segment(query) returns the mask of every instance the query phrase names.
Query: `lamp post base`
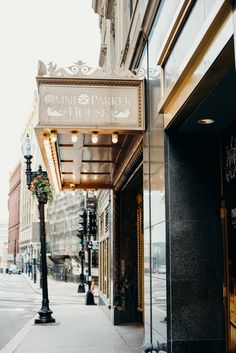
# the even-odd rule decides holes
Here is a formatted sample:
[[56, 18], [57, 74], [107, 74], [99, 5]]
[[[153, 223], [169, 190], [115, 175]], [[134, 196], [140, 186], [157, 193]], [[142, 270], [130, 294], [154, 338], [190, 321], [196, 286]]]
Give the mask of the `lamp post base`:
[[86, 294], [86, 299], [85, 304], [88, 305], [97, 305], [94, 301], [94, 296], [92, 291], [90, 290], [88, 290]]
[[79, 283], [78, 289], [78, 293], [85, 293], [85, 285], [81, 283], [80, 285]]
[[41, 324], [54, 323], [55, 321], [55, 320], [52, 316], [51, 318], [52, 311], [49, 309], [42, 309], [37, 313], [39, 314], [39, 318], [37, 319], [35, 319], [34, 323], [37, 324]]

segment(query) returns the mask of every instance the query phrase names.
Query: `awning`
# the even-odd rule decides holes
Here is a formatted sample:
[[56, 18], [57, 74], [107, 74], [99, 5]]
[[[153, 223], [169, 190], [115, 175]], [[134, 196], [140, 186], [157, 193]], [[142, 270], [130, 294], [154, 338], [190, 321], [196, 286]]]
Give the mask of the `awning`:
[[[80, 74], [70, 74], [64, 69], [50, 69], [40, 61], [37, 79], [39, 94], [39, 112], [38, 121], [35, 127], [36, 134], [44, 161], [50, 180], [56, 188], [62, 189], [101, 188], [112, 188], [120, 178], [126, 164], [137, 149], [141, 142], [144, 129], [144, 82], [134, 77], [122, 78], [116, 76], [101, 78], [95, 73], [91, 76]], [[82, 63], [78, 61], [77, 66]]]

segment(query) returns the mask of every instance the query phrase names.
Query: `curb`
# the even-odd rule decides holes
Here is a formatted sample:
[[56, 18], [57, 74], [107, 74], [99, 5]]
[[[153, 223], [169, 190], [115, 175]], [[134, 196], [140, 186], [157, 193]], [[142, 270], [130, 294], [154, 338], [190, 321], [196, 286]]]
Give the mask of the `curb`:
[[24, 278], [27, 283], [35, 293], [40, 294], [41, 293], [41, 289], [40, 288], [36, 289], [33, 285], [28, 277], [23, 273], [24, 274], [22, 274]]
[[1, 353], [14, 353], [17, 348], [31, 331], [33, 329], [34, 319], [35, 318], [31, 318], [19, 332], [10, 340], [0, 352]]

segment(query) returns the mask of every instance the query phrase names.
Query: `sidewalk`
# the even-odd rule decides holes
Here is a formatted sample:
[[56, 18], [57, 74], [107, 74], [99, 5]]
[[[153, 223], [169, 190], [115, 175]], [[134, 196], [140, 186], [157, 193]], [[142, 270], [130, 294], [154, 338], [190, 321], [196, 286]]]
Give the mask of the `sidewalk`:
[[[65, 296], [71, 299], [72, 299], [85, 298], [85, 293], [78, 293], [78, 288], [79, 284], [75, 282], [73, 282], [57, 281], [48, 277], [48, 285], [49, 299], [50, 303], [53, 302], [53, 297], [58, 296]], [[42, 291], [40, 287], [39, 280], [35, 283], [33, 281], [27, 274], [23, 273], [22, 275], [26, 280], [27, 282], [34, 291], [34, 292], [40, 294], [41, 296]], [[95, 285], [93, 293], [94, 291], [95, 302], [97, 302], [99, 291], [97, 285], [96, 287]], [[85, 289], [87, 292], [87, 286], [86, 284]]]
[[[56, 319], [56, 323], [37, 325], [34, 324], [34, 318], [31, 319], [23, 328], [0, 352], [1, 353], [56, 353], [90, 353], [94, 352], [99, 353], [142, 353], [141, 347], [143, 343], [143, 327], [138, 325], [126, 325], [114, 326], [106, 316], [100, 306], [92, 306], [73, 304], [62, 304], [51, 308], [53, 312], [52, 316]], [[67, 291], [77, 287], [74, 283], [66, 283], [65, 286]], [[35, 291], [39, 292], [38, 284], [30, 283], [31, 279], [26, 278], [29, 284], [33, 286]], [[56, 282], [54, 288], [63, 285]]]

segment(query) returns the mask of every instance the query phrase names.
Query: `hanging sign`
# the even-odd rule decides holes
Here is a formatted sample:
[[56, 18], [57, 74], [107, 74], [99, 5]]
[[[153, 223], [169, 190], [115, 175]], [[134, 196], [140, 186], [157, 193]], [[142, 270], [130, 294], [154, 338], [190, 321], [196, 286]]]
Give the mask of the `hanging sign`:
[[125, 80], [83, 79], [75, 79], [72, 84], [67, 84], [66, 80], [60, 80], [60, 85], [55, 78], [40, 83], [39, 88], [39, 125], [46, 127], [57, 126], [70, 127], [88, 130], [101, 129], [132, 130], [144, 130], [144, 112], [143, 81], [130, 79]]

